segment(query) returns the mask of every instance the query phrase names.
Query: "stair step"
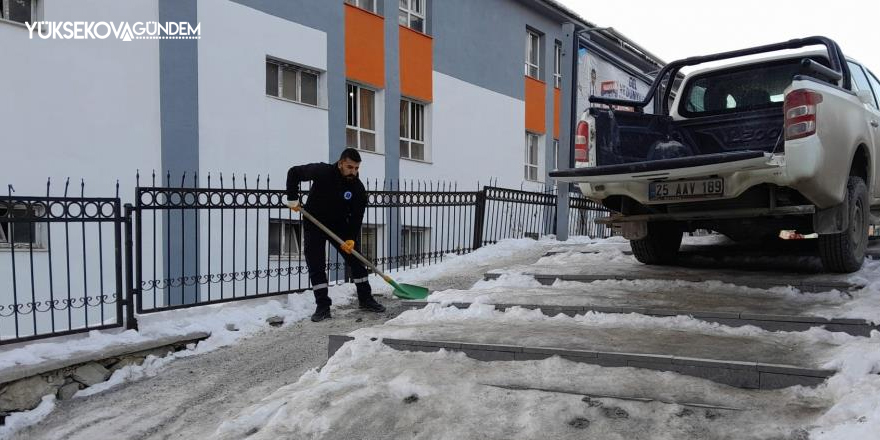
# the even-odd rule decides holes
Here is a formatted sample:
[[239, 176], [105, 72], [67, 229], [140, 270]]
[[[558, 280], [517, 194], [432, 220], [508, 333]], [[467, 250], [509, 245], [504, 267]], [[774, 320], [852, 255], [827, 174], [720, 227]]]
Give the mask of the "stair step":
[[[623, 314], [635, 313], [653, 317], [676, 316], [688, 316], [704, 321], [735, 327], [750, 325], [770, 331], [804, 331], [814, 327], [823, 327], [826, 331], [841, 332], [856, 336], [869, 336], [872, 330], [880, 331], [880, 327], [864, 319], [836, 318], [827, 318], [815, 316], [741, 312], [733, 312], [691, 309], [668, 309], [618, 306], [564, 305], [517, 303], [503, 303], [497, 304], [482, 302], [479, 304], [492, 304], [498, 310], [504, 311], [516, 307], [540, 311], [547, 316], [562, 314], [570, 316], [582, 315], [589, 312]], [[402, 305], [414, 308], [421, 308], [438, 301], [402, 301]], [[469, 302], [454, 302], [447, 305], [463, 309], [469, 308], [473, 303]]]

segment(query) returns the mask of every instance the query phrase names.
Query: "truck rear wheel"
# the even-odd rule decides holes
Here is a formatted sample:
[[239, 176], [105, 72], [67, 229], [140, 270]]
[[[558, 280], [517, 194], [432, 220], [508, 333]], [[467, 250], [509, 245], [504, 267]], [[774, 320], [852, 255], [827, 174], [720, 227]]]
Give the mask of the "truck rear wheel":
[[633, 253], [637, 260], [645, 264], [654, 265], [672, 264], [676, 261], [681, 243], [682, 239], [682, 231], [675, 223], [653, 222], [648, 222], [648, 233], [646, 237], [636, 240], [630, 242]]
[[819, 255], [825, 269], [832, 272], [845, 273], [855, 272], [861, 268], [865, 256], [868, 239], [867, 227], [869, 220], [869, 209], [867, 189], [866, 185], [862, 178], [857, 176], [850, 176], [847, 185], [847, 196], [849, 223], [849, 229], [838, 234], [824, 234], [819, 236]]

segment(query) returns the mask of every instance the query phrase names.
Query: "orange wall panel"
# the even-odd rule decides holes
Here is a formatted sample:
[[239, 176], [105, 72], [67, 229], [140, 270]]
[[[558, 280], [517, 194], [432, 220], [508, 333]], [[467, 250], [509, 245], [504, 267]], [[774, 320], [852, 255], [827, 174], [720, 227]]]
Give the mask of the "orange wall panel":
[[384, 88], [384, 72], [385, 68], [384, 55], [384, 18], [345, 3], [345, 61], [347, 78], [379, 88]]
[[432, 49], [433, 41], [431, 37], [403, 26], [399, 26], [399, 44], [401, 95], [414, 98], [427, 102], [432, 102]]
[[559, 139], [560, 117], [561, 90], [558, 88], [554, 88], [553, 100], [554, 112], [553, 125], [554, 123], [553, 132], [554, 139]]
[[525, 122], [526, 130], [543, 135], [546, 131], [546, 118], [545, 114], [546, 102], [546, 83], [527, 76], [525, 78]]

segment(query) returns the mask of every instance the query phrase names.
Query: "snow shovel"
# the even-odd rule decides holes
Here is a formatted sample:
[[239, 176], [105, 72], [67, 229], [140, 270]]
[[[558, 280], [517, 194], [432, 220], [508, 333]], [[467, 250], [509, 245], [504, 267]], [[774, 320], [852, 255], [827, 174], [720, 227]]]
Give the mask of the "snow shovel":
[[[429, 290], [424, 287], [396, 282], [389, 276], [383, 273], [368, 260], [355, 250], [350, 253], [394, 288], [393, 294], [400, 298], [413, 300], [426, 298], [429, 294]], [[299, 212], [307, 219], [318, 227], [341, 246], [345, 242], [304, 209], [300, 207]]]

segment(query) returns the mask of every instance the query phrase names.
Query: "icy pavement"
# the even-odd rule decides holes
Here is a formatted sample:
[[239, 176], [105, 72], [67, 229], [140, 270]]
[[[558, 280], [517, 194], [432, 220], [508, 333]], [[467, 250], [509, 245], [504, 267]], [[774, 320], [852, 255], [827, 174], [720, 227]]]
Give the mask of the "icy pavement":
[[[384, 281], [371, 277], [374, 292], [387, 296], [379, 300], [389, 306], [389, 312], [381, 315], [360, 312], [347, 305], [354, 300], [354, 289], [349, 285], [330, 288], [334, 304], [334, 319], [317, 324], [303, 320], [315, 310], [311, 292], [270, 300], [247, 301], [216, 306], [206, 306], [149, 315], [140, 317], [142, 331], [117, 334], [96, 331], [74, 341], [34, 343], [25, 347], [0, 352], [0, 366], [33, 365], [91, 351], [97, 355], [108, 348], [134, 341], [196, 331], [209, 331], [212, 336], [192, 349], [180, 352], [170, 359], [160, 359], [141, 367], [120, 370], [105, 383], [95, 386], [103, 391], [92, 396], [85, 393], [71, 400], [46, 402], [37, 409], [14, 416], [0, 432], [0, 438], [14, 435], [15, 439], [56, 438], [92, 440], [98, 438], [130, 439], [153, 438], [200, 438], [211, 432], [223, 421], [282, 386], [293, 382], [305, 372], [326, 362], [327, 336], [381, 323], [403, 309], [396, 299], [389, 299], [390, 290]], [[548, 239], [540, 240], [510, 240], [464, 255], [445, 256], [443, 263], [391, 274], [398, 281], [423, 284], [435, 289], [466, 288], [481, 278], [486, 270], [534, 261], [560, 242]], [[286, 325], [278, 329], [271, 329], [265, 321], [270, 316], [284, 316]]]
[[733, 268], [696, 268], [681, 266], [648, 266], [640, 264], [634, 257], [614, 249], [598, 253], [566, 252], [543, 257], [536, 264], [511, 266], [503, 270], [490, 271], [489, 274], [518, 273], [562, 277], [572, 280], [623, 279], [648, 279], [698, 281], [712, 280], [752, 287], [764, 288], [789, 285], [798, 287], [802, 290], [820, 291], [836, 289], [847, 290], [863, 287], [861, 278], [856, 275], [816, 274], [804, 274], [769, 272], [756, 272]]
[[615, 439], [806, 439], [806, 429], [831, 403], [825, 392], [797, 387], [775, 391], [742, 390], [679, 375], [631, 368], [605, 368], [553, 358], [541, 361], [503, 362], [479, 362], [451, 352], [423, 353], [399, 352], [362, 338], [346, 344], [320, 371], [310, 371], [294, 384], [282, 388], [220, 427], [214, 439], [277, 439], [281, 438], [324, 439], [543, 439], [577, 439], [588, 438]]
[[598, 352], [617, 352], [675, 356], [704, 359], [791, 365], [807, 368], [821, 368], [836, 356], [839, 348], [847, 343], [864, 339], [817, 329], [804, 332], [768, 332], [749, 326], [735, 328], [703, 322], [684, 316], [657, 318], [634, 314], [589, 313], [572, 317], [560, 314], [555, 317], [547, 317], [539, 311], [515, 308], [502, 312], [495, 310], [493, 306], [476, 304], [467, 309], [461, 309], [431, 304], [422, 309], [407, 311], [384, 325], [355, 331], [350, 335], [357, 337], [459, 342], [557, 348]]
[[[622, 307], [648, 309], [666, 309], [702, 311], [766, 313], [770, 311], [778, 314], [823, 316], [838, 310], [844, 310], [852, 299], [850, 295], [837, 291], [822, 293], [803, 293], [792, 287], [781, 287], [770, 289], [757, 289], [716, 281], [697, 282], [676, 280], [601, 280], [589, 282], [555, 281], [551, 286], [544, 286], [531, 276], [508, 273], [497, 279], [482, 281], [469, 290], [451, 289], [432, 293], [426, 300], [439, 303], [466, 302], [493, 304], [516, 304], [567, 306]], [[839, 317], [848, 317], [845, 312], [833, 314]]]
[[[812, 273], [810, 258], [797, 254], [787, 258], [769, 257], [703, 256], [695, 254], [681, 267], [650, 267], [641, 265], [625, 252], [628, 245], [617, 238], [598, 243], [559, 244], [534, 264], [507, 266], [500, 280], [479, 282], [469, 290], [459, 288], [436, 292], [430, 298], [446, 303], [470, 297], [476, 304], [465, 310], [433, 304], [419, 310], [408, 311], [381, 326], [361, 329], [349, 334], [357, 338], [343, 345], [322, 369], [308, 372], [296, 383], [280, 389], [221, 426], [214, 438], [397, 438], [444, 439], [473, 438], [734, 439], [836, 439], [875, 438], [880, 425], [880, 332], [861, 338], [815, 328], [802, 332], [771, 332], [748, 326], [733, 328], [699, 321], [685, 316], [661, 318], [636, 315], [590, 313], [573, 317], [562, 315], [550, 317], [535, 310], [512, 308], [502, 312], [485, 303], [519, 301], [557, 305], [577, 300], [575, 291], [583, 290], [612, 302], [631, 300], [642, 307], [655, 291], [666, 289], [665, 303], [684, 306], [705, 288], [720, 307], [761, 309], [762, 301], [792, 311], [806, 310], [877, 319], [880, 287], [880, 264], [868, 261], [859, 273], [841, 276]], [[668, 354], [673, 350], [692, 356], [738, 359], [772, 358], [775, 362], [805, 363], [838, 372], [815, 388], [793, 387], [771, 391], [738, 389], [674, 373], [624, 367], [607, 368], [559, 359], [481, 362], [453, 352], [422, 353], [395, 351], [378, 338], [449, 340], [453, 339], [494, 344], [582, 347], [618, 350], [633, 344], [643, 351]], [[806, 294], [791, 286], [760, 289], [742, 285], [760, 277], [779, 285], [806, 279], [863, 286], [849, 292], [833, 291]], [[624, 279], [588, 283], [558, 282], [549, 288], [522, 274], [535, 273], [537, 268], [545, 273], [622, 274]], [[688, 238], [686, 246], [717, 241], [715, 237]], [[750, 264], [765, 266], [760, 274], [741, 269]], [[788, 267], [805, 267], [804, 271], [783, 271]], [[672, 298], [673, 292], [683, 292], [681, 298]], [[728, 262], [741, 268], [728, 270]]]
[[[412, 438], [435, 439], [484, 438], [597, 438], [610, 439], [717, 438], [840, 439], [869, 438], [880, 430], [880, 333], [866, 339], [817, 330], [801, 333], [772, 333], [749, 327], [733, 329], [681, 317], [667, 318], [621, 315], [627, 322], [597, 313], [574, 318], [538, 316], [527, 310], [500, 312], [477, 305], [474, 310], [432, 309], [406, 312], [386, 325], [378, 326], [391, 316], [365, 314], [343, 304], [352, 299], [353, 291], [347, 286], [334, 289], [335, 319], [317, 324], [299, 321], [311, 312], [311, 297], [300, 294], [269, 308], [289, 310], [284, 328], [269, 329], [264, 320], [269, 310], [240, 314], [239, 332], [229, 332], [224, 325], [233, 317], [220, 309], [200, 307], [187, 310], [183, 317], [164, 320], [174, 331], [209, 326], [217, 335], [169, 362], [148, 366], [139, 379], [119, 378], [113, 387], [100, 393], [57, 402], [46, 402], [38, 409], [15, 419], [19, 427], [46, 418], [12, 438], [126, 439], [157, 438], [313, 438]], [[475, 337], [493, 332], [501, 339], [534, 324], [556, 326], [558, 342], [576, 341], [585, 326], [605, 332], [611, 345], [619, 327], [632, 338], [657, 332], [667, 334], [671, 345], [677, 344], [675, 332], [686, 329], [709, 338], [757, 340], [756, 352], [769, 353], [775, 347], [795, 361], [801, 354], [838, 373], [816, 388], [795, 387], [770, 391], [738, 389], [674, 373], [628, 368], [606, 368], [554, 358], [539, 361], [479, 362], [458, 353], [402, 353], [364, 337], [345, 345], [324, 365], [329, 334], [417, 332], [416, 318], [441, 329], [456, 325], [454, 317], [467, 315], [481, 330]], [[442, 264], [392, 274], [398, 281], [425, 285], [441, 294], [471, 288], [488, 270], [526, 266], [539, 260], [558, 267], [601, 266], [602, 262], [617, 260], [630, 270], [649, 269], [623, 253], [629, 246], [618, 239], [599, 242], [580, 240], [576, 242], [513, 240], [447, 259]], [[779, 302], [802, 293], [789, 289], [763, 292], [725, 284], [667, 280], [667, 287], [720, 289], [732, 296], [779, 297]], [[880, 279], [880, 266], [867, 266], [849, 280], [866, 286], [852, 296], [876, 300]], [[542, 295], [547, 288], [531, 284], [516, 271], [511, 272], [507, 295]], [[619, 292], [609, 295], [621, 298], [640, 287], [637, 282], [615, 281]], [[844, 307], [833, 292], [818, 294], [824, 308]], [[401, 311], [400, 303], [383, 298], [392, 316]], [[553, 250], [569, 252], [565, 258], [546, 259], [541, 256]], [[474, 292], [492, 290], [492, 282], [480, 281]], [[373, 278], [374, 291], [389, 293], [384, 283]], [[866, 302], [861, 307], [876, 314], [878, 308]], [[253, 310], [252, 304], [237, 304], [245, 310]]]

